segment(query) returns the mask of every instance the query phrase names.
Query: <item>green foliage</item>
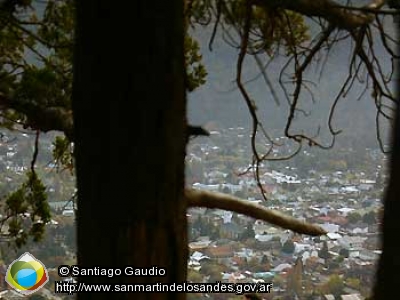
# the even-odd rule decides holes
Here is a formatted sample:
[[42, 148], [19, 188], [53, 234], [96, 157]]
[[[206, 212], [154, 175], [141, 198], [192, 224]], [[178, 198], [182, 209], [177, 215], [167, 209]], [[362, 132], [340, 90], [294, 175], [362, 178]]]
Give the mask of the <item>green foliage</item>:
[[53, 149], [53, 156], [56, 162], [56, 164], [58, 168], [61, 166], [66, 169], [68, 169], [72, 172], [73, 168], [73, 164], [72, 149], [70, 141], [64, 136], [57, 136], [54, 141], [53, 144], [54, 148]]
[[53, 48], [58, 58], [62, 57], [69, 60], [70, 63], [72, 60], [72, 54], [71, 47], [74, 34], [74, 26], [75, 10], [74, 1], [70, 0], [58, 1], [52, 0], [47, 2], [47, 5], [43, 15], [42, 26], [40, 26], [38, 33], [41, 38], [46, 41], [49, 41], [49, 46], [54, 45], [58, 46]]
[[197, 41], [187, 34], [185, 37], [184, 42], [185, 61], [186, 67], [186, 89], [190, 92], [202, 85], [206, 83], [205, 77], [206, 79], [207, 74], [206, 70], [203, 64], [201, 63], [202, 57], [199, 53], [200, 49]]
[[352, 277], [345, 279], [345, 284], [351, 288], [358, 290], [360, 289], [360, 279], [356, 278], [350, 278]]
[[294, 12], [266, 6], [252, 6], [249, 17], [247, 8], [249, 1], [245, 0], [232, 0], [218, 1], [215, 8], [212, 1], [202, 0], [192, 0], [190, 3], [190, 23], [207, 24], [213, 23], [212, 17], [213, 11], [219, 11], [220, 21], [222, 23], [234, 26], [238, 32], [242, 32], [247, 18], [250, 17], [250, 27], [251, 39], [249, 42], [248, 48], [255, 52], [262, 50], [272, 56], [278, 48], [283, 47], [287, 55], [294, 54], [295, 47], [310, 39], [308, 27], [305, 23], [302, 15]]
[[267, 255], [263, 255], [260, 263], [263, 264], [269, 264], [269, 260]]
[[327, 244], [326, 240], [325, 242], [324, 240], [323, 245], [321, 249], [318, 253], [318, 256], [321, 258], [325, 259], [329, 259], [331, 255], [330, 256], [329, 250]]
[[212, 282], [214, 283], [217, 281], [221, 281], [222, 279], [222, 273], [225, 269], [223, 266], [215, 264], [216, 263], [210, 262], [205, 262], [203, 263], [202, 264], [202, 268], [200, 269], [200, 273], [206, 276], [210, 276], [208, 282]]
[[344, 285], [343, 280], [339, 275], [335, 274], [330, 276], [328, 281], [326, 285], [326, 287], [328, 291], [327, 292], [332, 294], [336, 297], [340, 296], [343, 291]]
[[202, 282], [203, 278], [203, 274], [202, 276], [199, 272], [192, 270], [188, 270], [188, 272], [187, 279], [192, 282], [198, 283]]
[[286, 253], [287, 254], [292, 254], [294, 252], [295, 248], [294, 242], [289, 239], [283, 244], [282, 248], [282, 252]]
[[188, 19], [190, 24], [197, 23], [202, 24], [206, 24], [210, 22], [211, 14], [212, 0], [194, 0], [190, 1], [187, 1], [186, 6], [186, 10]]
[[[21, 126], [35, 130], [47, 131], [61, 128], [54, 125], [61, 118], [71, 114], [72, 66], [75, 6], [73, 0], [52, 0], [31, 4], [31, 0], [11, 1], [11, 6], [0, 12], [0, 93], [2, 100], [0, 127], [11, 129]], [[293, 46], [300, 44], [308, 39], [307, 28], [304, 24], [302, 16], [291, 12], [254, 6], [251, 16], [251, 29], [253, 37], [248, 45], [250, 50], [262, 50], [272, 53], [281, 46], [285, 47], [287, 53], [292, 53]], [[44, 224], [32, 222], [26, 231], [26, 221], [21, 215], [32, 210], [34, 216], [45, 221], [48, 216], [45, 204], [45, 187], [33, 172], [26, 175], [30, 179], [6, 197], [6, 208], [10, 216], [8, 222], [13, 235], [21, 246], [31, 233], [37, 240], [44, 229]], [[241, 30], [246, 16], [246, 0], [227, 0], [223, 2], [204, 0], [194, 0], [187, 3], [187, 25], [211, 23], [210, 17], [216, 10], [215, 4], [219, 2], [220, 21]], [[184, 41], [186, 76], [185, 82], [187, 90], [191, 92], [206, 82], [207, 73], [202, 61], [199, 44], [187, 31]], [[62, 137], [57, 137], [54, 142], [53, 155], [57, 165], [73, 172], [73, 157], [71, 141]], [[43, 111], [60, 111], [60, 108], [64, 113], [55, 114], [55, 118], [43, 118]], [[208, 234], [216, 236], [218, 232], [214, 229]]]
[[35, 119], [40, 118], [40, 109], [56, 106], [70, 109], [72, 80], [72, 63], [74, 7], [71, 0], [56, 1], [52, 0], [46, 2], [44, 13], [37, 13], [35, 6], [27, 6], [22, 10], [0, 14], [0, 19], [3, 23], [0, 27], [0, 73], [1, 79], [0, 92], [10, 105], [5, 107], [2, 112], [5, 116], [2, 120], [1, 125], [11, 129], [18, 123], [36, 129], [42, 128], [35, 128]]
[[240, 240], [253, 239], [255, 237], [255, 233], [253, 228], [253, 224], [252, 222], [248, 222], [248, 223], [245, 230], [244, 231], [241, 235]]
[[336, 170], [340, 170], [344, 171], [348, 169], [348, 166], [346, 161], [342, 159], [337, 159], [335, 160], [330, 160], [329, 163], [330, 168]]
[[364, 223], [368, 223], [366, 224], [371, 225], [376, 224], [377, 214], [375, 211], [371, 211], [363, 215], [362, 219]]
[[344, 248], [343, 248], [339, 251], [339, 255], [344, 258], [348, 258], [350, 254], [348, 249]]
[[262, 39], [255, 44], [256, 49], [262, 49], [271, 54], [280, 46], [284, 46], [287, 55], [293, 54], [295, 53], [294, 48], [309, 39], [308, 28], [305, 24], [303, 16], [295, 12], [278, 9], [270, 9], [263, 7], [254, 9], [253, 27], [262, 35]]
[[360, 214], [356, 212], [352, 212], [347, 215], [347, 218], [351, 224], [355, 224], [361, 221], [362, 220], [362, 216]]
[[59, 90], [57, 87], [61, 88], [63, 82], [58, 82], [63, 79], [55, 73], [53, 69], [47, 66], [42, 68], [33, 65], [25, 66], [25, 70], [17, 87], [14, 96], [18, 98], [22, 103], [35, 101], [35, 105], [40, 106], [60, 106], [69, 107], [69, 96]]
[[5, 203], [5, 211], [7, 216], [6, 223], [9, 227], [9, 233], [12, 238], [15, 238], [15, 243], [17, 247], [19, 247], [26, 243], [28, 238], [32, 237], [34, 241], [38, 241], [42, 238], [45, 228], [46, 223], [50, 222], [50, 209], [47, 200], [47, 196], [46, 189], [41, 180], [37, 177], [36, 173], [28, 172], [26, 181], [22, 184], [20, 188], [6, 196]]
[[[66, 111], [71, 111], [72, 79], [72, 65], [74, 30], [75, 7], [73, 0], [50, 0], [43, 3], [31, 5], [16, 4], [18, 8], [24, 7], [24, 10], [14, 10], [0, 13], [0, 79], [0, 93], [8, 105], [2, 104], [0, 126], [13, 130], [18, 123], [28, 128], [48, 131], [53, 125], [46, 123], [47, 128], [43, 128], [39, 121], [43, 121], [42, 111], [51, 108], [62, 109]], [[205, 83], [206, 71], [202, 64], [199, 45], [194, 39], [187, 35], [185, 39], [185, 58], [187, 69], [187, 89], [191, 91]], [[59, 135], [54, 142], [53, 154], [58, 170], [63, 169], [73, 170], [73, 157], [71, 141]], [[16, 214], [27, 211], [27, 184], [25, 184], [7, 197], [11, 213]], [[23, 224], [19, 216], [9, 221], [14, 236], [18, 237], [18, 245], [23, 244], [29, 234], [25, 231], [21, 231]], [[31, 229], [33, 234], [38, 235], [43, 230], [41, 225], [35, 224]]]
[[52, 88], [55, 82], [55, 74], [51, 70], [44, 68], [38, 68], [35, 66], [30, 66], [26, 68], [22, 78], [19, 83], [18, 90], [16, 96], [19, 98], [25, 98], [27, 101], [36, 97], [40, 98], [41, 100], [46, 99], [47, 101], [53, 99], [55, 95], [53, 95], [54, 91]]
[[252, 272], [264, 272], [268, 270], [268, 269], [265, 268], [266, 264], [262, 264], [258, 258], [254, 257], [249, 259], [248, 258], [246, 265], [246, 269]]

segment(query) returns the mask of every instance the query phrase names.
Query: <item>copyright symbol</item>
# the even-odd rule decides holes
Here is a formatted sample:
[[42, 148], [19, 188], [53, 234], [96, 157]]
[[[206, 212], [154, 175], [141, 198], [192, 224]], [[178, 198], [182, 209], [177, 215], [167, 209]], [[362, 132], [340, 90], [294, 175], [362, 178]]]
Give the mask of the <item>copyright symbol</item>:
[[70, 273], [70, 266], [66, 265], [62, 265], [58, 267], [58, 275], [61, 277], [68, 277], [68, 276]]

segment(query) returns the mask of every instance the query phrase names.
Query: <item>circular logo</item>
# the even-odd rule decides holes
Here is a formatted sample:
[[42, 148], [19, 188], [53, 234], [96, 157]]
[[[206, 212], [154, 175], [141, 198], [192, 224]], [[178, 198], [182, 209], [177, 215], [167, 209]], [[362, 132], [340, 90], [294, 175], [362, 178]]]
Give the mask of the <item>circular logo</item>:
[[44, 265], [32, 255], [27, 252], [20, 257], [12, 263], [9, 266], [7, 271], [5, 280], [10, 286], [20, 293], [24, 295], [28, 295], [34, 293], [45, 285], [49, 280], [48, 274], [46, 269]]

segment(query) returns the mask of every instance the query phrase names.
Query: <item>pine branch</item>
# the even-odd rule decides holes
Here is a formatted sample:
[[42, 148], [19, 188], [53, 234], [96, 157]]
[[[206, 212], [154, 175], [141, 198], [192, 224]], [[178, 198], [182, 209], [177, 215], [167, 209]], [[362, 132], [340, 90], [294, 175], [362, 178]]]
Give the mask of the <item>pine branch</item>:
[[[360, 8], [360, 11], [354, 11], [354, 7], [349, 9], [345, 8], [338, 2], [331, 0], [254, 0], [255, 4], [259, 6], [275, 7], [294, 11], [307, 16], [320, 17], [328, 21], [339, 28], [350, 30], [352, 30], [368, 24], [374, 20], [374, 16], [381, 7], [385, 4], [385, 0], [373, 0], [368, 4]], [[363, 9], [368, 10], [374, 10], [373, 13], [362, 11]]]
[[72, 110], [62, 107], [44, 107], [32, 102], [22, 101], [18, 99], [13, 99], [9, 98], [5, 95], [0, 93], [0, 110], [12, 109], [25, 115], [27, 119], [23, 124], [24, 128], [29, 128], [35, 130], [39, 130], [43, 132], [46, 132], [54, 130], [63, 132], [68, 137], [70, 141], [73, 141], [73, 125]]

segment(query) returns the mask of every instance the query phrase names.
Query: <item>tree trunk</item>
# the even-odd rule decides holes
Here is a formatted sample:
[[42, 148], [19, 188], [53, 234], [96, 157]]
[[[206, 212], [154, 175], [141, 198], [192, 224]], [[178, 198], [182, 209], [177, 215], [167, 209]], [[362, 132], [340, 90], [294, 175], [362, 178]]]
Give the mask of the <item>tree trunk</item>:
[[[384, 209], [383, 220], [380, 231], [383, 233], [382, 246], [382, 254], [379, 261], [374, 291], [373, 299], [380, 300], [392, 299], [398, 293], [397, 286], [400, 281], [398, 275], [400, 268], [400, 245], [399, 241], [400, 225], [399, 219], [400, 209], [400, 156], [400, 112], [397, 105], [394, 128], [392, 134], [392, 143], [390, 163], [390, 179], [386, 191], [384, 199]], [[396, 60], [397, 65], [396, 78], [397, 89], [400, 89], [400, 66], [398, 66], [398, 60]], [[397, 90], [397, 99], [399, 99], [399, 90]]]
[[[183, 50], [183, 1], [153, 1], [141, 0], [113, 2], [102, 0], [77, 1], [77, 26], [74, 65], [74, 86], [73, 99], [75, 148], [78, 194], [77, 226], [78, 230], [78, 265], [82, 268], [104, 267], [121, 269], [123, 274], [126, 266], [137, 268], [149, 268], [153, 266], [166, 269], [166, 277], [120, 276], [109, 277], [79, 276], [79, 281], [86, 283], [101, 283], [125, 284], [162, 282], [166, 283], [181, 282], [185, 280], [187, 263], [186, 206], [183, 200], [186, 114], [186, 103], [183, 78], [184, 73]], [[156, 293], [78, 293], [78, 299], [184, 299], [186, 294]]]
[[374, 293], [374, 300], [380, 300], [393, 299], [393, 295], [397, 293], [397, 286], [399, 283], [398, 273], [400, 269], [400, 245], [398, 240], [398, 236], [400, 232], [399, 214], [400, 210], [400, 202], [398, 198], [400, 194], [400, 187], [398, 183], [400, 182], [400, 116], [398, 111], [396, 114], [396, 123], [393, 135], [393, 143], [390, 166], [391, 170], [389, 183], [384, 200], [384, 212], [383, 223], [381, 227], [381, 232], [383, 232], [382, 254], [379, 261]]

